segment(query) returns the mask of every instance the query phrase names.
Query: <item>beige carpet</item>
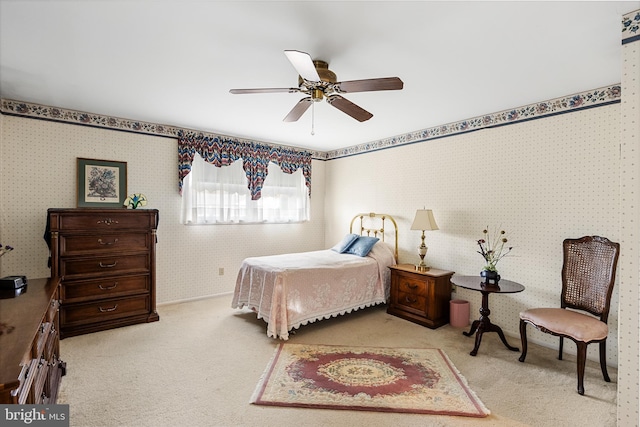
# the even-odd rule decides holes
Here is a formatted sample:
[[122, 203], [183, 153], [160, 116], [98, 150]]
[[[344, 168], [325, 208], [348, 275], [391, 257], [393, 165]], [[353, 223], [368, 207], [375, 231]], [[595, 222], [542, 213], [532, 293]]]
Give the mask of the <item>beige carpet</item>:
[[[231, 296], [158, 307], [160, 322], [138, 325], [61, 340], [61, 356], [67, 363], [67, 376], [63, 378], [58, 402], [70, 404], [71, 425], [84, 427], [115, 426], [143, 427], [148, 426], [350, 426], [510, 426], [553, 427], [571, 425], [607, 427], [616, 425], [616, 369], [609, 369], [613, 383], [604, 383], [598, 364], [588, 361], [585, 375], [585, 396], [576, 393], [575, 358], [566, 354], [563, 362], [556, 359], [556, 351], [530, 344], [526, 363], [518, 362], [519, 353], [508, 351], [494, 334], [485, 334], [478, 355], [472, 358], [473, 339], [462, 335], [462, 330], [448, 325], [432, 330], [387, 314], [384, 307], [375, 307], [302, 327], [289, 341], [290, 343], [425, 348], [440, 348], [446, 353], [492, 414], [485, 418], [259, 406], [250, 404], [252, 393], [279, 342], [266, 336], [266, 325], [251, 312], [231, 309]], [[508, 337], [511, 344], [520, 346], [517, 338]]]

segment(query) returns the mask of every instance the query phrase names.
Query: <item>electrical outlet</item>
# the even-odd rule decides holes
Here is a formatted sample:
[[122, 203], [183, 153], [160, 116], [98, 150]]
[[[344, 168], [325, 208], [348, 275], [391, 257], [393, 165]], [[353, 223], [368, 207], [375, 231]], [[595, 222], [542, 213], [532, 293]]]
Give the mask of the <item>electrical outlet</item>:
[[224, 269], [225, 268], [221, 267], [219, 269], [219, 274], [220, 276], [224, 275]]

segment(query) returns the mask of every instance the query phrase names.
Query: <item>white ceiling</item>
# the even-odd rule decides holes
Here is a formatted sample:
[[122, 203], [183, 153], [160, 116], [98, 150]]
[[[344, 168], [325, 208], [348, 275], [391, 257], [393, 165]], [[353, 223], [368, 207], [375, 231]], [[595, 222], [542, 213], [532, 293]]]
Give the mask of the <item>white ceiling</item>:
[[[107, 115], [325, 151], [337, 149], [597, 88], [621, 82], [621, 15], [640, 9], [640, 1], [581, 2], [333, 1], [230, 1], [0, 0], [0, 97]], [[230, 88], [297, 87], [297, 74], [283, 52], [287, 49], [300, 50], [327, 62], [339, 81], [394, 76], [404, 80], [404, 90], [360, 93], [342, 95], [375, 115], [362, 124], [324, 102], [315, 105], [315, 136], [311, 135], [312, 109], [294, 124], [281, 121], [303, 95], [285, 93], [246, 95], [230, 95]]]

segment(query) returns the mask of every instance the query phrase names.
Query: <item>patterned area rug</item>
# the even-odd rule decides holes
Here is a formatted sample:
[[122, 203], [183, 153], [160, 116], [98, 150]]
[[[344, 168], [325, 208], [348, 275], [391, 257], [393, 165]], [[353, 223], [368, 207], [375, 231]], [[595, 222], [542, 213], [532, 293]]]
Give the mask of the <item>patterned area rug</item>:
[[281, 343], [275, 352], [252, 396], [252, 403], [259, 405], [394, 412], [482, 417], [488, 416], [490, 412], [467, 385], [465, 380], [441, 349], [386, 348], [330, 346]]

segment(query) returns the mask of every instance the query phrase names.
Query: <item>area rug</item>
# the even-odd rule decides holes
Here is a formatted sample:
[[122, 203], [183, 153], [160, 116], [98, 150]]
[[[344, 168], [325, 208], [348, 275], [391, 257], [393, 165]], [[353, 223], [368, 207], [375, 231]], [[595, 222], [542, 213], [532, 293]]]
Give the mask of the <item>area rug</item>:
[[276, 350], [252, 396], [251, 402], [258, 405], [411, 413], [479, 417], [486, 417], [490, 412], [468, 386], [467, 382], [442, 350], [436, 349], [353, 347], [281, 343]]

